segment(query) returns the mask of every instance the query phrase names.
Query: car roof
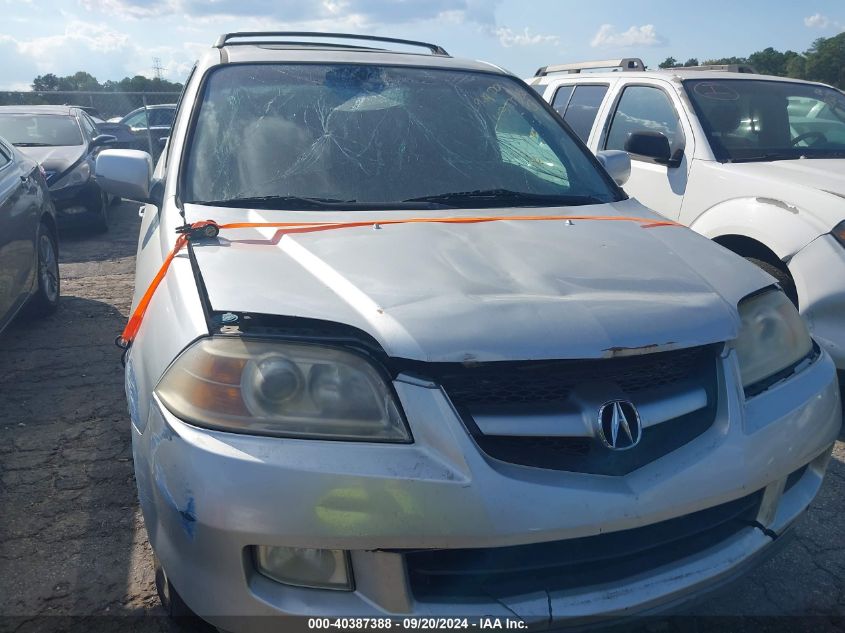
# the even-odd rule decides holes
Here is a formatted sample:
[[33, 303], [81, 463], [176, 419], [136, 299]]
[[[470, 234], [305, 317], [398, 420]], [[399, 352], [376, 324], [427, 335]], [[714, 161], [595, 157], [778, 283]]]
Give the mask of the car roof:
[[752, 73], [717, 71], [673, 69], [656, 69], [641, 71], [604, 71], [576, 73], [552, 73], [543, 76], [530, 78], [529, 83], [536, 85], [544, 85], [562, 79], [574, 80], [579, 81], [597, 79], [612, 79], [627, 78], [635, 81], [639, 78], [657, 78], [681, 81], [694, 79], [699, 80], [714, 80], [737, 79], [752, 81], [771, 81], [806, 84], [825, 86], [825, 84], [804, 80], [785, 77]]
[[177, 108], [175, 103], [173, 104], [154, 104], [138, 107], [131, 112], [134, 112], [146, 109], [148, 110], [166, 108], [173, 109]]
[[14, 105], [10, 106], [0, 106], [0, 112], [8, 114], [41, 114], [64, 115], [74, 115], [78, 109], [76, 106], [58, 105]]
[[215, 59], [219, 49], [213, 49], [207, 55], [207, 66], [231, 63], [266, 63], [270, 62], [381, 65], [419, 67], [488, 72], [506, 75], [511, 74], [497, 66], [486, 62], [457, 58], [445, 55], [364, 48], [339, 48], [317, 45], [277, 44], [248, 44], [240, 43], [236, 45], [224, 45], [219, 50], [219, 59]]

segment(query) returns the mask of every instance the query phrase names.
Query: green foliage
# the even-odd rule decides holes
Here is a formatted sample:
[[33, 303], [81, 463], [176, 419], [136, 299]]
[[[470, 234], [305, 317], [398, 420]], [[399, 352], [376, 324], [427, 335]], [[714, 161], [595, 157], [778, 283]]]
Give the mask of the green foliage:
[[705, 60], [703, 65], [726, 65], [745, 64], [749, 63], [747, 58], [735, 57], [726, 57], [722, 58]]
[[690, 58], [682, 65], [685, 67], [691, 67], [700, 65], [698, 59], [696, 58]]
[[[810, 48], [803, 53], [787, 50], [782, 52], [770, 47], [753, 53], [747, 57], [727, 57], [704, 60], [703, 65], [749, 64], [762, 74], [795, 78], [823, 82], [845, 90], [845, 32], [829, 38], [820, 38], [814, 41]], [[669, 57], [660, 64], [661, 69], [680, 66], [674, 57]], [[682, 65], [686, 66], [699, 65], [697, 59], [693, 58]]]
[[124, 78], [118, 81], [108, 80], [101, 84], [96, 78], [84, 71], [80, 71], [64, 77], [58, 77], [51, 73], [35, 77], [32, 83], [32, 90], [37, 91], [67, 91], [114, 92], [181, 92], [182, 84], [157, 78], [152, 79], [139, 75]]

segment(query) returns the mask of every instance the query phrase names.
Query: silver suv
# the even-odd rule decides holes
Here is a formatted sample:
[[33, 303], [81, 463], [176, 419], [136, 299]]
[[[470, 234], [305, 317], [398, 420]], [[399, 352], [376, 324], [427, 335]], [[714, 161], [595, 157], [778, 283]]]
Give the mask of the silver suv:
[[[454, 59], [437, 45], [343, 35], [321, 45], [313, 34], [227, 34], [199, 61], [185, 87], [169, 143], [154, 171], [148, 154], [131, 150], [104, 150], [97, 159], [97, 178], [108, 192], [144, 201], [132, 318], [122, 336], [137, 485], [149, 537], [159, 562], [159, 590], [171, 614], [192, 610], [229, 631], [261, 626], [246, 615], [377, 616], [505, 616], [538, 623], [625, 614], [672, 604], [736, 575], [762, 556], [805, 510], [818, 491], [842, 419], [834, 366], [773, 279], [741, 258], [627, 198], [620, 187], [631, 165], [624, 151], [592, 155], [564, 126], [546, 103], [517, 78], [490, 64]], [[375, 47], [422, 46], [422, 54]]]

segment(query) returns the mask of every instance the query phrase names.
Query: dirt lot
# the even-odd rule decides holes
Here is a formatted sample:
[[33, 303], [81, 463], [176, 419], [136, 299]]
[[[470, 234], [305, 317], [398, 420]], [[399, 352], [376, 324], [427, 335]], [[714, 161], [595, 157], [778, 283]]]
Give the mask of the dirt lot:
[[[160, 616], [153, 580], [151, 553], [136, 497], [121, 364], [113, 340], [125, 322], [131, 299], [138, 219], [137, 204], [125, 203], [113, 209], [113, 225], [106, 237], [92, 237], [81, 231], [62, 235], [62, 305], [57, 314], [41, 322], [18, 321], [0, 339], [0, 609], [0, 630], [28, 631], [69, 629], [80, 621], [42, 616]], [[695, 610], [703, 615], [816, 615], [814, 630], [845, 628], [845, 445], [840, 440], [824, 489], [812, 509], [797, 527], [795, 541], [778, 556]], [[161, 617], [106, 618], [87, 624], [84, 629], [175, 631], [196, 628], [194, 624], [176, 626]], [[652, 623], [647, 630], [675, 630], [677, 623]], [[737, 628], [753, 630], [765, 620], [750, 619]], [[794, 620], [784, 630], [804, 628]]]

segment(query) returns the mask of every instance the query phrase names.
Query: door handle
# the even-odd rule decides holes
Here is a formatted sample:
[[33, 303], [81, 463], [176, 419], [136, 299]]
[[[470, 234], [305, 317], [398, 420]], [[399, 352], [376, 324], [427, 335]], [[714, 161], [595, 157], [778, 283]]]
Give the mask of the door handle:
[[28, 182], [29, 178], [29, 176], [27, 175], [20, 175], [20, 180], [25, 183]]
[[141, 205], [140, 207], [139, 205], [138, 214], [141, 219], [142, 218], [144, 217], [145, 207], [147, 205]]

